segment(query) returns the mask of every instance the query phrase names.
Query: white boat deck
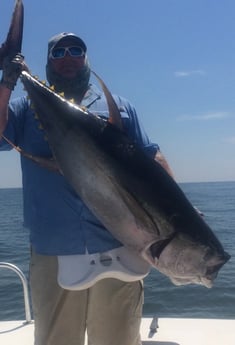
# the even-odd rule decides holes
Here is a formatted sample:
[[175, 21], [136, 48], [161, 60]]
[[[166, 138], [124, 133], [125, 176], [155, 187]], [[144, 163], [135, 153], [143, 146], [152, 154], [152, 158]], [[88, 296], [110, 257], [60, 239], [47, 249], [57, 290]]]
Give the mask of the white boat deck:
[[[153, 318], [143, 318], [141, 327], [142, 343], [144, 345], [235, 345], [235, 320], [202, 319], [188, 319], [162, 318], [158, 319], [158, 328], [156, 333], [151, 334], [150, 327]], [[0, 321], [0, 344], [5, 345], [33, 345], [33, 331], [34, 327], [33, 323], [25, 325], [23, 321]]]
[[[231, 320], [217, 319], [202, 319], [158, 318], [143, 318], [141, 325], [141, 337], [143, 345], [235, 345], [235, 319]], [[29, 298], [28, 283], [24, 274], [17, 266], [4, 262], [0, 262], [0, 268], [6, 268], [14, 271], [20, 277], [23, 286], [25, 306], [25, 316], [28, 323], [24, 321], [0, 321], [0, 345], [33, 345], [34, 341], [34, 324], [31, 320], [30, 303]]]

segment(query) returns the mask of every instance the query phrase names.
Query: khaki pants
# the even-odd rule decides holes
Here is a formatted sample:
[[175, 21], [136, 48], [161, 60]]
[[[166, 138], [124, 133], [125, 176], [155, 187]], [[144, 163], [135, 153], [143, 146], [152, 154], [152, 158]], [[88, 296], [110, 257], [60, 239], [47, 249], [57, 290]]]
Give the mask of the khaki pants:
[[30, 268], [30, 279], [35, 327], [35, 345], [84, 345], [85, 333], [87, 331], [89, 345], [141, 345], [139, 330], [142, 315], [143, 295], [143, 287], [141, 282], [126, 283], [116, 279], [104, 279], [98, 282], [92, 287], [88, 289], [80, 291], [71, 291], [60, 288], [57, 283], [57, 258], [54, 256], [43, 256], [32, 253]]

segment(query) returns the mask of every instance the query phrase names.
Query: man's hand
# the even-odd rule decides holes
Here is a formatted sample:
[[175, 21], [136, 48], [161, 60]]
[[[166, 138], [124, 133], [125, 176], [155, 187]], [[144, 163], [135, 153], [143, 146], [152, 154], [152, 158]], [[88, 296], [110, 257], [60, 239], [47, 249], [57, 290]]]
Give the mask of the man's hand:
[[13, 90], [22, 71], [23, 70], [25, 69], [24, 56], [19, 53], [12, 57], [9, 56], [4, 59], [3, 64], [2, 78], [0, 84], [1, 84], [7, 87], [8, 89]]
[[174, 176], [172, 171], [166, 159], [163, 154], [162, 154], [160, 150], [158, 150], [156, 154], [154, 159], [167, 171], [170, 176], [174, 179]]

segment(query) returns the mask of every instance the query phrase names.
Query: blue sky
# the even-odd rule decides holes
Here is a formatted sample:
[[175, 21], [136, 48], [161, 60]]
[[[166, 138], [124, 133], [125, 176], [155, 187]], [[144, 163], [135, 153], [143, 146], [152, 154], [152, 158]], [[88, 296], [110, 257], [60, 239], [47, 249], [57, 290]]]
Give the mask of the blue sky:
[[[136, 107], [139, 117], [152, 141], [157, 142], [170, 163], [178, 182], [235, 180], [235, 96], [235, 0], [121, 0], [117, 1], [103, 0], [71, 0], [49, 1], [24, 0], [25, 14], [23, 53], [33, 74], [45, 80], [45, 62], [48, 39], [55, 34], [64, 31], [74, 32], [82, 37], [87, 44], [91, 67], [102, 77], [112, 92], [124, 96]], [[0, 187], [21, 187], [21, 177], [18, 154], [12, 152], [0, 153]], [[5, 40], [8, 29], [14, 1], [0, 0], [0, 43]], [[20, 84], [14, 92], [14, 97], [24, 94]]]

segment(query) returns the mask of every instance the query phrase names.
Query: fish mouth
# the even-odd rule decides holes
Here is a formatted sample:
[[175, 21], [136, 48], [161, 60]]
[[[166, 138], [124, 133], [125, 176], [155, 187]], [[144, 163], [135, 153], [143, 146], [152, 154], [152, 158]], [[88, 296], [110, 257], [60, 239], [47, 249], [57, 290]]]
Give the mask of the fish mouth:
[[205, 277], [208, 279], [213, 281], [216, 278], [219, 271], [222, 267], [231, 257], [228, 253], [224, 252], [223, 255], [220, 256], [216, 259], [218, 260], [215, 264], [208, 266], [206, 272]]
[[[206, 271], [204, 276], [199, 277], [199, 281], [198, 282], [202, 285], [206, 286], [207, 288], [211, 288], [213, 285], [213, 283], [217, 276], [219, 272], [219, 271], [222, 267], [231, 257], [227, 252], [222, 253], [224, 254], [218, 256], [215, 263], [208, 266], [207, 265]], [[206, 259], [207, 254], [204, 259], [206, 260]]]
[[174, 284], [179, 286], [183, 285], [194, 284], [198, 284], [204, 286], [208, 288], [212, 288], [214, 280], [215, 280], [222, 266], [229, 260], [230, 256], [228, 258], [226, 255], [226, 259], [221, 260], [221, 262], [207, 268], [205, 274], [201, 275], [189, 276], [191, 275], [184, 277], [170, 277], [170, 279]]
[[[215, 249], [208, 248], [205, 253], [205, 248], [202, 247], [204, 253], [201, 257], [201, 259], [199, 254], [198, 266], [192, 267], [193, 271], [191, 272], [186, 270], [184, 271], [180, 270], [172, 271], [170, 275], [168, 275], [173, 284], [180, 286], [180, 285], [197, 284], [202, 285], [208, 288], [211, 288], [215, 279], [217, 276], [222, 266], [230, 259], [230, 255], [224, 251], [217, 253]], [[149, 247], [149, 251], [151, 255], [152, 259], [156, 259], [159, 261], [157, 265], [159, 270], [163, 273], [166, 271], [164, 260], [161, 263], [161, 255], [169, 244], [174, 240], [177, 235], [177, 232], [172, 234], [169, 238], [159, 241], [155, 242]], [[186, 262], [183, 260], [183, 264]]]

